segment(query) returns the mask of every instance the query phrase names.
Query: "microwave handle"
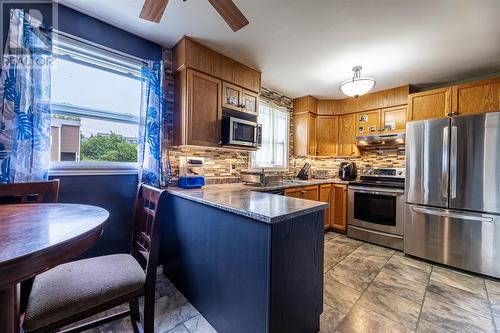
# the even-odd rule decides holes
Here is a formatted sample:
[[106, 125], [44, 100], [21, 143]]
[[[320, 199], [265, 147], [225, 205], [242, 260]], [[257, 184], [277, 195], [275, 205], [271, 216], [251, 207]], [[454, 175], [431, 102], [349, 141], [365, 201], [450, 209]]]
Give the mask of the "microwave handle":
[[254, 132], [254, 142], [256, 147], [260, 147], [261, 146], [262, 138], [262, 126], [261, 124], [257, 124], [255, 127]]

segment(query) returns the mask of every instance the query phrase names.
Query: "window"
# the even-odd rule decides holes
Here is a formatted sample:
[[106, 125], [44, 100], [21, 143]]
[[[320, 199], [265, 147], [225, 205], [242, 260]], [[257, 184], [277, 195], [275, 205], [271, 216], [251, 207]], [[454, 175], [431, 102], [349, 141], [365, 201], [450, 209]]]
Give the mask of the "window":
[[133, 59], [91, 44], [63, 36], [58, 36], [54, 47], [55, 59], [52, 66], [51, 81], [52, 108], [51, 143], [51, 160], [56, 167], [59, 162], [137, 162], [137, 144], [141, 97], [141, 82], [140, 71], [142, 63]]
[[287, 109], [275, 106], [262, 101], [259, 104], [259, 121], [262, 125], [262, 146], [258, 151], [252, 152], [250, 160], [250, 168], [259, 169], [265, 168], [278, 170], [286, 169], [288, 166], [289, 142], [289, 130], [290, 116]]

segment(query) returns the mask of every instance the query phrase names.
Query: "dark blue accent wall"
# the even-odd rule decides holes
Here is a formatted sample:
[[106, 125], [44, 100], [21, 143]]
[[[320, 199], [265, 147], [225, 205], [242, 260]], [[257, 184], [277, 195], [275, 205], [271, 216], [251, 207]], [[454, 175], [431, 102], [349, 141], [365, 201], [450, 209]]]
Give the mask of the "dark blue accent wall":
[[59, 30], [90, 41], [145, 59], [152, 60], [162, 60], [162, 49], [159, 45], [120, 29], [91, 17], [64, 6], [59, 6]]
[[50, 179], [60, 179], [60, 194], [59, 201], [65, 203], [79, 203], [99, 206], [109, 211], [110, 217], [102, 235], [93, 248], [82, 255], [81, 258], [118, 253], [127, 253], [129, 249], [134, 203], [138, 181], [137, 175], [93, 175], [91, 176], [51, 176]]
[[[93, 248], [87, 252], [81, 257], [88, 257], [116, 253], [122, 253], [128, 251], [134, 202], [138, 180], [136, 175], [101, 175], [97, 176], [50, 176], [51, 180], [56, 178], [61, 180], [60, 195], [60, 202], [89, 204], [99, 206], [109, 210], [110, 218], [102, 236]], [[64, 6], [58, 6], [58, 30], [120, 51], [143, 59], [162, 60], [162, 49], [159, 45]], [[1, 7], [2, 29], [7, 32], [9, 21], [9, 8], [13, 7], [26, 9], [33, 8], [22, 5], [22, 3], [13, 5], [9, 7], [4, 6], [4, 0], [0, 0]], [[51, 5], [43, 4], [36, 7], [43, 15], [45, 19], [51, 20]], [[4, 43], [8, 34], [4, 33], [2, 37]]]
[[[157, 44], [101, 21], [67, 7], [53, 3], [57, 8], [57, 29], [63, 32], [127, 53], [143, 59], [154, 60], [162, 60], [162, 50], [161, 46]], [[52, 4], [35, 4], [31, 3], [27, 4], [22, 2], [15, 3], [11, 0], [0, 0], [1, 8], [0, 13], [3, 33], [2, 40], [5, 42], [9, 25], [9, 9], [14, 8], [22, 8], [26, 10], [35, 8], [41, 12], [43, 16], [48, 22], [43, 22], [48, 25], [52, 25]]]

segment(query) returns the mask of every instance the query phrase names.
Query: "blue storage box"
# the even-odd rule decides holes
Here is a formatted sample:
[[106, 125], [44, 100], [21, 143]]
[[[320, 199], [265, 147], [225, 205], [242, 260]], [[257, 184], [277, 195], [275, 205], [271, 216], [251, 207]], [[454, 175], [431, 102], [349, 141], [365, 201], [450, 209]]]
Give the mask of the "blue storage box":
[[179, 187], [188, 189], [191, 188], [200, 188], [205, 185], [205, 180], [203, 176], [180, 176], [178, 181], [178, 185]]

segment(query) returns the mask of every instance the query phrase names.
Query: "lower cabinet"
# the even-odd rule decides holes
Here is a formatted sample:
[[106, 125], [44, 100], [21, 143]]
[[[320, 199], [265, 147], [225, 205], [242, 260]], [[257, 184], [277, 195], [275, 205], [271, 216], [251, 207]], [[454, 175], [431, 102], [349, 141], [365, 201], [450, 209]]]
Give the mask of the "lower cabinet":
[[331, 213], [332, 211], [330, 207], [332, 207], [333, 202], [332, 197], [333, 199], [332, 192], [332, 184], [324, 184], [319, 186], [319, 201], [324, 202], [329, 204], [329, 209], [328, 207], [325, 211], [324, 218], [324, 228], [327, 229], [331, 226], [332, 215]]
[[346, 232], [347, 226], [347, 185], [339, 184], [332, 184], [332, 201], [331, 208], [332, 212], [331, 227], [335, 230], [341, 232]]
[[324, 202], [329, 204], [329, 206], [325, 211], [324, 228], [327, 229], [331, 228], [339, 232], [345, 233], [347, 225], [347, 185], [339, 184], [323, 184], [319, 185], [285, 189], [285, 196], [293, 197]]
[[315, 186], [310, 186], [294, 188], [285, 189], [285, 196], [295, 197], [298, 198], [310, 200], [318, 201], [319, 197], [318, 185], [313, 185]]

